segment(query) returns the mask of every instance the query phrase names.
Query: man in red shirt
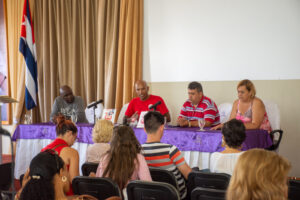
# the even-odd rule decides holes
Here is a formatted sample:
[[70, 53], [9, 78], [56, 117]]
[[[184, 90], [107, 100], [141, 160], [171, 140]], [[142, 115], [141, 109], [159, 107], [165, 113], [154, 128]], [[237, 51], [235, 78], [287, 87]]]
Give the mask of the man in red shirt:
[[156, 111], [160, 112], [167, 120], [167, 122], [170, 122], [171, 120], [170, 116], [169, 111], [164, 101], [161, 97], [149, 94], [148, 95], [149, 87], [146, 82], [142, 80], [138, 80], [135, 84], [135, 90], [138, 97], [135, 98], [131, 100], [125, 113], [125, 118], [126, 118], [128, 122], [133, 122], [137, 120], [138, 120], [139, 116], [142, 111], [150, 111], [149, 107], [159, 102], [161, 102], [160, 104], [156, 106]]
[[205, 127], [209, 127], [218, 125], [220, 122], [220, 118], [218, 109], [215, 103], [209, 98], [205, 96], [204, 97], [202, 86], [200, 83], [196, 82], [191, 82], [188, 86], [188, 93], [189, 99], [184, 103], [179, 116], [177, 120], [177, 123], [182, 127], [186, 126], [193, 127], [198, 127], [198, 120], [200, 119], [204, 119], [205, 121]]

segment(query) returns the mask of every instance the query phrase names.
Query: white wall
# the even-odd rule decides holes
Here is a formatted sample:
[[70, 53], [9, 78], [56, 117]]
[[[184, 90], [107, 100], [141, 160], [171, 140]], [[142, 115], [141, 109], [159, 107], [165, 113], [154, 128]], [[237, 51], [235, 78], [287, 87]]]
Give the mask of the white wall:
[[294, 0], [145, 0], [144, 39], [144, 79], [151, 82], [166, 82], [200, 80], [206, 81], [213, 80], [240, 80], [245, 78], [257, 80], [300, 79], [300, 0]]
[[257, 96], [265, 100], [273, 101], [278, 104], [280, 110], [281, 124], [284, 134], [279, 153], [292, 163], [292, 169], [289, 175], [300, 177], [300, 158], [298, 152], [298, 144], [300, 140], [300, 115], [300, 95], [299, 91], [300, 85], [300, 0], [145, 0], [144, 27], [143, 78], [150, 83], [151, 93], [162, 96], [173, 113], [172, 118], [176, 119], [180, 108], [187, 97], [186, 89], [189, 81], [200, 81], [203, 85], [205, 95], [209, 96], [218, 104], [225, 102], [232, 102], [237, 98], [236, 89], [237, 80], [247, 78], [253, 80], [257, 90]]

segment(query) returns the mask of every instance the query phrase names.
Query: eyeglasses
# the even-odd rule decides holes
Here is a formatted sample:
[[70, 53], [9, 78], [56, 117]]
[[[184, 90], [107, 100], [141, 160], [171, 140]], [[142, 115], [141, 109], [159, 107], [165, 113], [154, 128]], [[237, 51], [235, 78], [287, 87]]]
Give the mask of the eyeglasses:
[[59, 156], [57, 152], [58, 151], [56, 151], [52, 149], [46, 149], [44, 152], [48, 153], [54, 156], [55, 158], [57, 171], [58, 173], [60, 169], [59, 166], [59, 162], [58, 158]]

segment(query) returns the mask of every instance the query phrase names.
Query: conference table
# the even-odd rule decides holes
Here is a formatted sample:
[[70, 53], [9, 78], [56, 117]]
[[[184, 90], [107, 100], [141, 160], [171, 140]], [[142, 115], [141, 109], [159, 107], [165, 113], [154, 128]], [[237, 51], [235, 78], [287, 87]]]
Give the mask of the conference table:
[[[200, 131], [199, 128], [185, 128], [169, 126], [166, 126], [164, 132], [161, 142], [175, 145], [183, 154], [187, 163], [192, 167], [198, 167], [201, 169], [209, 168], [209, 162], [211, 153], [215, 152], [219, 152], [223, 150], [222, 143], [222, 131], [205, 129], [204, 131]], [[15, 172], [15, 176], [18, 180], [21, 174], [24, 174], [29, 166], [31, 159], [41, 151], [41, 149], [53, 141], [56, 137], [55, 125], [52, 123], [42, 123], [38, 124], [19, 124], [15, 131], [12, 138], [16, 143]], [[91, 135], [92, 133], [93, 124], [77, 124], [78, 131], [77, 140], [72, 147], [78, 151], [80, 159], [80, 170], [82, 165], [85, 161], [87, 147], [93, 143]], [[253, 148], [266, 148], [272, 145], [272, 141], [267, 131], [263, 130], [246, 130], [246, 139], [242, 146], [242, 150], [247, 150]], [[145, 143], [147, 137], [143, 128], [133, 128], [137, 138], [141, 144]]]

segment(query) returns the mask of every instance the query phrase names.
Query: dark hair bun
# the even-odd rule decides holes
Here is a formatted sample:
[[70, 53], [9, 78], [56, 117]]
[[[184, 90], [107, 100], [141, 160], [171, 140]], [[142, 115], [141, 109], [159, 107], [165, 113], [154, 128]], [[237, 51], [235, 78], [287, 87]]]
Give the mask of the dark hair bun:
[[60, 114], [56, 116], [55, 116], [53, 121], [55, 121], [53, 122], [57, 125], [58, 124], [64, 123], [66, 119], [66, 117], [64, 115]]

